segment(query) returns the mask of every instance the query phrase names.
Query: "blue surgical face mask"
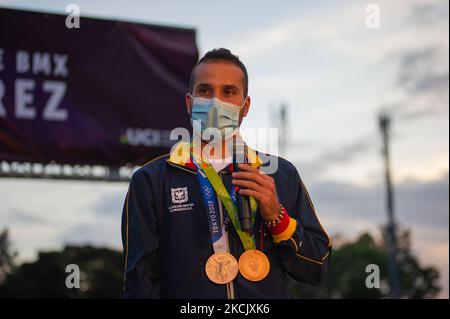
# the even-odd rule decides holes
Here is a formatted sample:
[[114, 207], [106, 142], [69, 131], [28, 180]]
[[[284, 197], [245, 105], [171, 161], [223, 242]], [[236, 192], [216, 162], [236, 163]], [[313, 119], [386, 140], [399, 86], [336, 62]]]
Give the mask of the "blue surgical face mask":
[[220, 132], [222, 139], [226, 139], [235, 134], [239, 127], [239, 119], [241, 111], [247, 98], [246, 98], [241, 106], [225, 102], [217, 98], [210, 98], [212, 99], [191, 96], [193, 103], [191, 113], [191, 121], [195, 133], [203, 134], [206, 129], [211, 128], [217, 129]]

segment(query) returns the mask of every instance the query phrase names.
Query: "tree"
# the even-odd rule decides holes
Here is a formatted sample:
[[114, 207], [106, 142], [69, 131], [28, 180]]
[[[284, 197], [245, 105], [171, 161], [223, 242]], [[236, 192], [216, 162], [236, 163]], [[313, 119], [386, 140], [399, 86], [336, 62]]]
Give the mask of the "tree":
[[5, 280], [6, 276], [14, 270], [15, 264], [15, 259], [17, 256], [17, 252], [13, 251], [11, 245], [9, 238], [9, 231], [5, 228], [0, 234], [0, 284]]
[[[66, 246], [62, 251], [40, 252], [36, 261], [15, 266], [13, 261], [16, 254], [11, 252], [7, 231], [3, 231], [0, 236], [1, 268], [6, 277], [0, 284], [0, 298], [121, 298], [123, 283], [123, 258], [121, 252], [105, 248], [98, 248], [90, 246]], [[328, 275], [320, 285], [314, 286], [299, 283], [293, 280], [289, 280], [289, 287], [294, 297], [299, 298], [387, 298], [390, 294], [388, 278], [388, 255], [384, 239], [377, 243], [370, 234], [364, 233], [355, 242], [344, 242], [333, 249]], [[424, 298], [436, 296], [440, 289], [438, 285], [439, 273], [434, 267], [422, 267], [410, 250], [410, 233], [404, 230], [398, 238], [398, 257], [402, 298]], [[380, 289], [366, 287], [366, 279], [368, 274], [365, 267], [370, 264], [378, 265], [380, 272]], [[66, 272], [66, 267], [71, 264], [77, 265], [80, 271], [80, 288], [67, 289], [66, 284], [66, 278], [71, 274]]]
[[[0, 298], [120, 298], [122, 294], [123, 270], [123, 258], [121, 252], [105, 248], [97, 248], [90, 246], [84, 246], [80, 247], [72, 246], [66, 246], [63, 251], [45, 252], [40, 252], [36, 261], [22, 264], [12, 273], [8, 275], [6, 279], [0, 287]], [[69, 289], [66, 286], [66, 277], [71, 274], [66, 272], [66, 268], [68, 264], [73, 264], [77, 265], [80, 271], [80, 289], [75, 288]]]
[[[400, 267], [400, 287], [402, 291], [402, 297], [407, 298], [427, 298], [435, 296], [440, 290], [440, 286], [438, 285], [439, 275], [438, 270], [433, 267], [421, 267], [417, 259], [412, 253], [410, 248], [411, 246], [410, 233], [407, 229], [397, 238], [397, 257]], [[384, 229], [382, 233], [386, 233]]]
[[[324, 281], [317, 286], [311, 286], [295, 282], [291, 278], [288, 284], [294, 297], [301, 298], [388, 298], [390, 294], [388, 266], [388, 256], [385, 233], [383, 230], [383, 240], [378, 244], [369, 233], [364, 233], [355, 242], [347, 242], [333, 249], [328, 274]], [[398, 238], [398, 257], [400, 282], [402, 290], [402, 298], [426, 298], [435, 296], [441, 290], [438, 284], [439, 274], [434, 267], [421, 267], [417, 259], [412, 253], [410, 247], [410, 233], [404, 230]], [[380, 289], [366, 287], [366, 279], [368, 275], [365, 268], [372, 263], [378, 266], [380, 271]]]

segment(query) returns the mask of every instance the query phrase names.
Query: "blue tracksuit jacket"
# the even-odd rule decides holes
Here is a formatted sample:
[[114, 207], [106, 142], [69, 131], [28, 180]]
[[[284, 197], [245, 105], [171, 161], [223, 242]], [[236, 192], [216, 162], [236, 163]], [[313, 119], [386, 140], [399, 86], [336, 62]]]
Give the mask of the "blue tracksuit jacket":
[[[331, 252], [331, 241], [319, 221], [308, 193], [295, 167], [289, 162], [279, 157], [269, 156], [270, 160], [278, 159], [278, 170], [273, 174], [269, 174], [274, 178], [279, 202], [285, 207], [291, 218], [297, 222], [293, 229], [276, 243], [264, 224], [258, 210], [254, 227], [257, 249], [261, 247], [261, 229], [263, 238], [263, 248], [270, 261], [270, 272], [266, 278], [258, 282], [250, 282], [239, 274], [230, 284], [224, 285], [215, 284], [208, 279], [205, 272], [205, 263], [214, 252], [212, 247], [206, 211], [195, 169], [188, 160], [184, 161], [175, 156], [178, 147], [174, 147], [171, 154], [164, 155], [147, 163], [133, 174], [123, 207], [122, 226], [122, 235], [125, 261], [124, 280], [124, 297], [129, 298], [290, 298], [286, 281], [287, 274], [298, 281], [311, 284], [318, 284], [326, 274]], [[232, 224], [227, 227], [230, 253], [238, 259], [244, 249]], [[232, 187], [230, 169], [225, 168], [219, 174], [228, 190]]]

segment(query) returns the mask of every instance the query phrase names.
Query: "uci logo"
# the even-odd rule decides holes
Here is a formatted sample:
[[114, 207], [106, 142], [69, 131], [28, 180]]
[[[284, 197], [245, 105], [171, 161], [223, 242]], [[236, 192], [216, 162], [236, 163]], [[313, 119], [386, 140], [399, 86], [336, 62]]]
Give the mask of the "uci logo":
[[181, 188], [172, 188], [171, 191], [172, 202], [177, 204], [187, 202], [188, 200], [188, 194], [187, 187], [183, 187]]

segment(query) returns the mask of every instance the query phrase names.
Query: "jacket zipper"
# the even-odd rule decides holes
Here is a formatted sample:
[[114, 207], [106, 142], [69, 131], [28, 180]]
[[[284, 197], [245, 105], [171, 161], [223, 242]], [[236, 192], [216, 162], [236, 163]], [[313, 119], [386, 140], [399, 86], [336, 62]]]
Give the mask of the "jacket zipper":
[[[230, 282], [226, 284], [227, 290], [227, 298], [230, 299], [235, 299], [233, 281]], [[221, 202], [219, 198], [218, 202], [220, 217], [221, 221], [223, 222], [224, 218], [223, 210]], [[227, 252], [230, 253], [230, 244], [228, 236], [228, 233], [227, 235]], [[222, 176], [222, 171], [219, 171], [219, 175], [221, 180], [223, 181]]]

